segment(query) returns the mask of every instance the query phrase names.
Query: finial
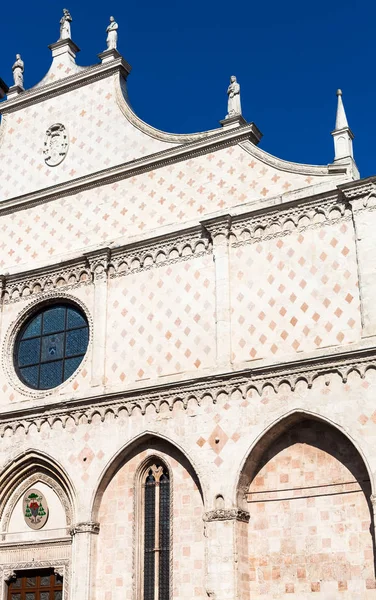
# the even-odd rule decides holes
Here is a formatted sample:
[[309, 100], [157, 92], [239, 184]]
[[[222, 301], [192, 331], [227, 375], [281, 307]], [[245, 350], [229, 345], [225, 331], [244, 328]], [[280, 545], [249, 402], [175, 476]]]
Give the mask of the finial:
[[[353, 160], [353, 150], [352, 141], [354, 137], [347, 120], [342, 98], [342, 90], [338, 89], [336, 93], [337, 95], [337, 107], [335, 128], [332, 134], [334, 142], [334, 148], [335, 152], [334, 163], [341, 164], [355, 164]], [[355, 165], [353, 169], [357, 169]]]
[[61, 19], [60, 20], [60, 40], [65, 39], [71, 39], [71, 28], [70, 23], [72, 22], [72, 18], [68, 9], [64, 8], [63, 11], [63, 15]]
[[116, 50], [117, 48], [117, 43], [118, 35], [117, 31], [118, 29], [118, 25], [115, 20], [113, 16], [110, 16], [110, 24], [107, 26], [106, 31], [108, 35], [107, 36], [107, 50]]
[[342, 99], [342, 90], [338, 88], [337, 93], [337, 97], [338, 101], [337, 106], [337, 110], [336, 119], [335, 130], [339, 130], [344, 128], [349, 127], [348, 124], [346, 115]]

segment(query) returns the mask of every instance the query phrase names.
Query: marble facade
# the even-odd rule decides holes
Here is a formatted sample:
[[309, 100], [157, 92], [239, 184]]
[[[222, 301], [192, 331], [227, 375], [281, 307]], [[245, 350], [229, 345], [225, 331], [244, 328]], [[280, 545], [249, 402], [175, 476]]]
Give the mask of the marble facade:
[[[375, 560], [376, 428], [376, 331], [375, 276], [376, 178], [360, 179], [352, 154], [352, 137], [339, 94], [334, 163], [321, 167], [286, 162], [258, 148], [261, 132], [239, 115], [229, 116], [218, 129], [185, 135], [163, 133], [140, 120], [129, 105], [126, 84], [131, 68], [114, 47], [100, 53], [100, 63], [84, 69], [76, 64], [77, 45], [64, 36], [51, 46], [53, 62], [45, 78], [28, 91], [13, 85], [0, 106], [0, 232], [1, 338], [0, 395], [0, 594], [5, 600], [13, 573], [49, 566], [64, 577], [64, 600], [143, 600], [140, 578], [137, 472], [150, 457], [159, 457], [172, 472], [171, 561], [171, 599], [257, 600], [273, 598], [368, 600], [376, 598]], [[58, 300], [76, 303], [87, 316], [90, 334], [87, 352], [77, 371], [62, 384], [49, 390], [30, 389], [20, 380], [14, 365], [14, 345], [19, 328], [36, 308]], [[36, 531], [27, 527], [22, 512], [23, 494], [37, 487], [50, 507], [47, 525]]]

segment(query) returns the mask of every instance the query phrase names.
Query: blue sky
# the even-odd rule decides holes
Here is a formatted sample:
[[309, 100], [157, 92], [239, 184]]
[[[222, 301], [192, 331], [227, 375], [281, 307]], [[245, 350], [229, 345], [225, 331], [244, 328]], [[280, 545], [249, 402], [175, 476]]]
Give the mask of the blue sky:
[[50, 64], [49, 44], [57, 40], [62, 9], [66, 6], [73, 16], [72, 38], [81, 49], [77, 61], [81, 66], [98, 62], [97, 54], [105, 48], [105, 31], [110, 15], [114, 15], [119, 25], [119, 50], [133, 67], [129, 80], [129, 93], [133, 108], [142, 119], [163, 130], [175, 132], [190, 132], [215, 128], [226, 113], [226, 91], [230, 75], [235, 74], [241, 85], [243, 115], [247, 120], [254, 121], [263, 133], [262, 148], [283, 159], [314, 164], [325, 164], [333, 160], [333, 146], [330, 134], [334, 126], [337, 88], [341, 87], [348, 119], [355, 136], [355, 158], [363, 178], [376, 173], [376, 120], [374, 115], [376, 104], [376, 50], [375, 33], [376, 5], [372, 2], [342, 0], [338, 2], [319, 0], [306, 3], [291, 0], [286, 3], [273, 1], [257, 3], [241, 0], [236, 3], [210, 0], [144, 2], [68, 0], [66, 5], [53, 0], [49, 2], [20, 0], [16, 3], [4, 2], [1, 9], [2, 24], [1, 31], [0, 76], [8, 83], [12, 82], [11, 69], [16, 53], [21, 53], [25, 63], [25, 87], [31, 87], [43, 77]]

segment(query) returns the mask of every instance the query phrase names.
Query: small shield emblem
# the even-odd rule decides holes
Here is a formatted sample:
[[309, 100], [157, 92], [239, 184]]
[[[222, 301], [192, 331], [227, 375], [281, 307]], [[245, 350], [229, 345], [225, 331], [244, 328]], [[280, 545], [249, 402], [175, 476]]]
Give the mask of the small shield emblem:
[[47, 165], [53, 167], [59, 165], [64, 159], [68, 151], [69, 142], [68, 133], [64, 125], [60, 123], [56, 123], [47, 130], [45, 135], [43, 151], [44, 158]]
[[43, 494], [38, 489], [31, 489], [26, 492], [23, 501], [24, 518], [27, 525], [32, 529], [37, 530], [42, 528], [48, 520], [48, 507], [47, 502]]

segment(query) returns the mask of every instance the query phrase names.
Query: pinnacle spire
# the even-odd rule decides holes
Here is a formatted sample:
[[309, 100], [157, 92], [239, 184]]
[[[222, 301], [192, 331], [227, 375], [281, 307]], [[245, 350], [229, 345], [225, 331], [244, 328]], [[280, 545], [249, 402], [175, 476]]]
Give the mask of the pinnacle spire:
[[354, 163], [353, 154], [353, 148], [352, 141], [354, 136], [348, 124], [346, 115], [342, 99], [342, 92], [339, 88], [337, 91], [337, 108], [335, 128], [332, 134], [333, 137], [335, 154], [334, 159], [334, 164], [350, 164]]
[[344, 107], [342, 99], [342, 90], [338, 88], [337, 93], [337, 99], [338, 97], [337, 106], [337, 110], [335, 127], [335, 131], [343, 129], [349, 127]]

